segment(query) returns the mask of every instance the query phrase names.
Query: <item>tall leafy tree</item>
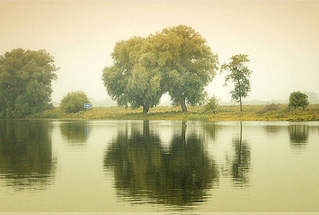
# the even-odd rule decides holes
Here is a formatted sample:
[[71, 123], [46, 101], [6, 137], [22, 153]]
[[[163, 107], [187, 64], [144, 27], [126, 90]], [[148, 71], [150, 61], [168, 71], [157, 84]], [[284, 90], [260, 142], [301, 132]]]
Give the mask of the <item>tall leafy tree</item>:
[[57, 77], [55, 72], [59, 69], [54, 64], [54, 59], [49, 53], [44, 50], [35, 51], [20, 49], [15, 49], [0, 56], [0, 111], [4, 117], [12, 118], [17, 117], [22, 117], [28, 114], [36, 113], [48, 108], [51, 98], [52, 89], [51, 86], [51, 82]]
[[163, 91], [160, 85], [161, 78], [156, 69], [152, 68], [152, 64], [149, 63], [150, 59], [150, 55], [146, 53], [144, 47], [147, 42], [145, 38], [138, 37], [134, 37], [126, 41], [122, 41], [117, 43], [112, 54], [114, 65], [107, 67], [103, 70], [103, 75], [104, 85], [106, 86], [108, 94], [122, 106], [128, 106], [129, 104], [134, 108], [143, 107], [143, 113], [149, 112], [149, 108], [158, 104]]
[[205, 98], [204, 88], [213, 78], [218, 67], [218, 59], [217, 55], [213, 54], [205, 39], [200, 34], [190, 27], [182, 25], [163, 29], [163, 31], [149, 37], [150, 43], [148, 43], [147, 52], [150, 53], [151, 59], [153, 64], [153, 68], [157, 68], [161, 75], [161, 85], [168, 92], [172, 99], [173, 103], [179, 104], [184, 112], [186, 112], [187, 108], [186, 104], [194, 105], [200, 103]]
[[233, 100], [240, 103], [240, 110], [242, 113], [242, 98], [243, 98], [247, 97], [248, 93], [250, 90], [250, 81], [249, 79], [252, 72], [245, 64], [245, 63], [249, 62], [248, 56], [243, 54], [238, 54], [240, 55], [235, 55], [230, 58], [230, 62], [222, 65], [220, 70], [228, 72], [227, 76], [226, 74], [225, 85], [227, 85], [229, 81], [230, 82], [234, 83], [234, 88], [231, 92]]

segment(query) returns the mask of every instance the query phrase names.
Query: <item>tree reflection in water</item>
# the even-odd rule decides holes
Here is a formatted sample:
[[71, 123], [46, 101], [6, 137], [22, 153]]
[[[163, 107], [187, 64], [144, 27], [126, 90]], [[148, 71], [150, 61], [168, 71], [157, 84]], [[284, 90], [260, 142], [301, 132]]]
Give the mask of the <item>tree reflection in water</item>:
[[246, 186], [248, 183], [249, 179], [249, 175], [248, 175], [250, 167], [250, 148], [246, 142], [247, 141], [243, 141], [242, 122], [240, 122], [240, 137], [233, 140], [233, 143], [235, 155], [232, 164], [232, 177], [234, 182], [236, 186]]
[[188, 206], [204, 201], [207, 196], [207, 190], [211, 188], [218, 177], [217, 169], [213, 161], [208, 155], [204, 148], [203, 143], [199, 137], [193, 134], [186, 137], [186, 127], [184, 122], [182, 126], [182, 133], [173, 137], [168, 151], [165, 151], [161, 144], [160, 138], [155, 134], [150, 132], [148, 120], [143, 122], [143, 135], [137, 130], [133, 130], [130, 136], [126, 133], [119, 133], [106, 152], [104, 162], [105, 168], [110, 168], [114, 170], [115, 186], [120, 196], [128, 198], [134, 202], [143, 201], [169, 205]]
[[1, 178], [5, 178], [5, 183], [16, 190], [27, 189], [45, 189], [48, 185], [52, 183], [54, 172], [55, 172], [56, 162], [52, 155], [52, 150], [49, 123], [44, 121], [13, 121], [0, 121], [0, 170]]
[[308, 125], [289, 125], [288, 128], [290, 140], [290, 144], [292, 148], [297, 149], [301, 149], [305, 147], [307, 142], [308, 142], [309, 130], [309, 129]]
[[87, 122], [83, 121], [74, 121], [70, 122], [64, 122], [60, 124], [60, 130], [62, 134], [62, 135], [67, 141], [70, 145], [79, 146], [77, 145], [82, 145], [86, 143], [89, 135], [89, 127]]

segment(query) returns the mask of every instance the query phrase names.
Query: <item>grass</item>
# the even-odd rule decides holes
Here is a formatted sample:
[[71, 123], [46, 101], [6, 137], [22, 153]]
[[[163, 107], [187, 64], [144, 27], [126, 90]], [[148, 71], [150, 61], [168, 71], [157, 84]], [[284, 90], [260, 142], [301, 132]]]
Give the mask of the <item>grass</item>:
[[199, 106], [189, 107], [189, 112], [185, 113], [181, 112], [180, 107], [156, 107], [150, 109], [149, 113], [144, 114], [141, 109], [135, 109], [119, 107], [95, 107], [89, 110], [71, 114], [64, 113], [58, 108], [57, 108], [27, 117], [30, 119], [57, 119], [80, 120], [193, 120], [216, 121], [241, 121], [239, 120], [248, 121], [319, 121], [319, 104], [312, 104], [307, 107], [306, 110], [299, 109], [291, 111], [288, 110], [288, 105], [276, 105], [276, 108], [271, 107], [267, 107], [267, 105], [244, 105], [242, 114], [239, 110], [239, 106], [219, 106], [217, 113], [204, 112], [204, 106]]

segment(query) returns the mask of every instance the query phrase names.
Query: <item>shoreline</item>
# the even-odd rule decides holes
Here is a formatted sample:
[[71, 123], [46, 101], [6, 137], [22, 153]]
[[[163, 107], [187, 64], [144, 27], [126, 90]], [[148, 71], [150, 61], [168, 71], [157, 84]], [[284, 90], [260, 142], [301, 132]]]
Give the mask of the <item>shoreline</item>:
[[47, 110], [41, 113], [31, 115], [22, 119], [45, 120], [174, 120], [197, 121], [274, 121], [294, 121], [298, 122], [315, 121], [319, 121], [319, 104], [310, 104], [305, 111], [301, 109], [290, 111], [288, 109], [288, 105], [279, 104], [277, 110], [267, 110], [267, 105], [245, 105], [242, 114], [237, 105], [226, 106], [220, 106], [216, 113], [203, 112], [204, 106], [199, 106], [189, 107], [189, 112], [181, 112], [180, 107], [157, 107], [150, 109], [150, 112], [146, 114], [142, 113], [142, 109], [135, 109], [119, 107], [94, 107], [87, 111], [83, 111], [76, 113], [68, 114], [64, 113], [58, 108]]

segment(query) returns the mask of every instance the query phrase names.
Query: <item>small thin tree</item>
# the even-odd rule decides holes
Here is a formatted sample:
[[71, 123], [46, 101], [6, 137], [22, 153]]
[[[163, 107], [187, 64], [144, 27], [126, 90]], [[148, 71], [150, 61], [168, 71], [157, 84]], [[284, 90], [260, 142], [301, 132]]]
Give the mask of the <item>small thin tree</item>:
[[250, 90], [250, 81], [249, 79], [252, 72], [245, 64], [245, 63], [250, 62], [247, 55], [241, 54], [237, 54], [239, 55], [235, 55], [230, 58], [230, 62], [228, 64], [226, 63], [221, 66], [221, 71], [224, 72], [224, 71], [230, 73], [226, 75], [225, 83], [225, 87], [230, 82], [234, 83], [234, 88], [231, 92], [233, 100], [240, 103], [240, 110], [242, 113], [242, 98], [243, 98], [247, 97], [248, 93]]

